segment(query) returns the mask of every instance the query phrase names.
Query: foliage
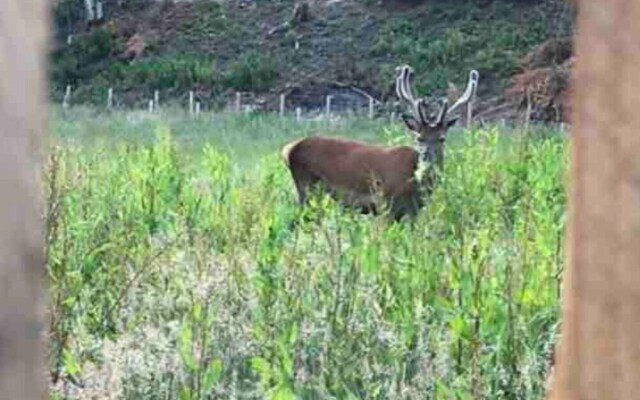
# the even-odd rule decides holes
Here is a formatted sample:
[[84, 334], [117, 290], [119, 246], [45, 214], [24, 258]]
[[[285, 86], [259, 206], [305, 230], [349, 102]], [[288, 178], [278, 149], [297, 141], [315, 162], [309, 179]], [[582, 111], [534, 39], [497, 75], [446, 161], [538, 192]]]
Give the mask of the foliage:
[[86, 34], [76, 37], [72, 44], [56, 51], [52, 56], [52, 60], [51, 79], [55, 82], [59, 82], [67, 84], [74, 84], [80, 80], [89, 78], [96, 71], [86, 66], [94, 66], [106, 60], [116, 50], [116, 41], [113, 32], [107, 27], [99, 27]]
[[[51, 329], [51, 368], [84, 380], [87, 391], [99, 389], [122, 398], [283, 398], [470, 398], [535, 399], [543, 397], [548, 353], [554, 342], [558, 310], [564, 203], [565, 144], [562, 136], [515, 132], [506, 136], [494, 128], [453, 133], [448, 145], [443, 178], [428, 206], [414, 223], [390, 223], [383, 218], [357, 215], [320, 196], [306, 210], [296, 207], [290, 177], [277, 156], [277, 149], [297, 132], [314, 130], [315, 126], [272, 117], [222, 116], [196, 121], [170, 116], [145, 120], [136, 114], [82, 117], [55, 113], [52, 127], [57, 144], [51, 149], [45, 176], [48, 272], [50, 277]], [[348, 121], [327, 131], [378, 141], [405, 142], [405, 135], [398, 127], [376, 122]]]
[[181, 56], [164, 56], [146, 59], [129, 63], [114, 63], [105, 74], [109, 78], [121, 83], [123, 89], [142, 86], [149, 90], [161, 90], [181, 88], [191, 88], [196, 85], [214, 86], [217, 82], [212, 60], [194, 55], [183, 55]]
[[279, 77], [279, 71], [277, 66], [274, 61], [255, 52], [251, 52], [243, 55], [241, 59], [231, 64], [225, 78], [228, 87], [240, 90], [250, 90], [263, 91], [269, 89]]
[[[448, 3], [435, 3], [428, 8], [428, 14], [417, 19], [411, 19], [400, 16], [390, 18], [379, 29], [376, 41], [371, 49], [372, 56], [382, 56], [390, 54], [413, 66], [416, 72], [415, 82], [419, 91], [430, 93], [437, 92], [441, 94], [449, 82], [463, 83], [469, 70], [473, 68], [491, 79], [507, 77], [518, 67], [520, 58], [549, 35], [551, 28], [542, 14], [533, 9], [519, 13], [513, 12], [513, 6], [500, 2], [494, 2], [490, 9], [465, 1], [463, 5], [452, 5]], [[380, 79], [383, 83], [388, 81], [389, 71], [383, 70]], [[444, 28], [438, 21], [451, 21]], [[430, 22], [425, 25], [424, 18]]]
[[[110, 45], [111, 51], [103, 57], [86, 56], [79, 48], [69, 48], [59, 39], [60, 48], [51, 57], [52, 87], [58, 100], [67, 84], [74, 85], [74, 103], [104, 104], [106, 84], [127, 95], [128, 105], [143, 103], [154, 90], [163, 90], [163, 98], [177, 98], [195, 86], [214, 100], [224, 97], [228, 89], [259, 92], [285, 89], [294, 81], [304, 85], [310, 80], [339, 81], [365, 88], [377, 97], [393, 96], [393, 69], [401, 63], [408, 63], [415, 67], [418, 90], [441, 95], [450, 81], [462, 85], [470, 68], [478, 69], [482, 76], [481, 91], [497, 93], [504, 79], [510, 76], [519, 64], [520, 58], [538, 44], [552, 37], [569, 14], [562, 12], [563, 8], [551, 4], [564, 2], [556, 0], [538, 2], [490, 1], [427, 1], [410, 8], [391, 2], [388, 8], [372, 4], [330, 2], [315, 9], [311, 20], [282, 34], [267, 34], [290, 16], [292, 1], [263, 1], [246, 8], [233, 2], [202, 1], [154, 4], [144, 8], [146, 0], [126, 1], [113, 20], [119, 35]], [[133, 62], [122, 61], [123, 47], [134, 31], [143, 37], [146, 45], [142, 58]], [[65, 0], [56, 9], [56, 25], [59, 31], [67, 31], [64, 11], [69, 2]], [[76, 40], [85, 41], [86, 34], [78, 34]], [[131, 20], [142, 22], [133, 26]]]

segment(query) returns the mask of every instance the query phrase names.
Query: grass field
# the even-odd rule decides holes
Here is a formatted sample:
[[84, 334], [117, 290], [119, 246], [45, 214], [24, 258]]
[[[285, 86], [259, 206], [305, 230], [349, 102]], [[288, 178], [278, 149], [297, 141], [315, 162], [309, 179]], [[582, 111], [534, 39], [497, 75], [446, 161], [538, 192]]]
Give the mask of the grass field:
[[[55, 384], [54, 398], [195, 399], [215, 398], [330, 399], [541, 399], [558, 317], [564, 222], [566, 142], [559, 133], [505, 133], [492, 129], [453, 132], [445, 157], [445, 171], [431, 201], [413, 225], [352, 213], [321, 197], [304, 211], [295, 206], [292, 180], [278, 157], [279, 147], [292, 137], [318, 132], [348, 136], [379, 143], [409, 143], [401, 126], [381, 121], [296, 122], [275, 117], [219, 115], [192, 120], [175, 111], [158, 116], [132, 113], [100, 114], [88, 109], [52, 111], [45, 178], [48, 273], [50, 280], [50, 371], [75, 378], [83, 388], [68, 382]], [[309, 217], [292, 229], [290, 222], [303, 214]]]

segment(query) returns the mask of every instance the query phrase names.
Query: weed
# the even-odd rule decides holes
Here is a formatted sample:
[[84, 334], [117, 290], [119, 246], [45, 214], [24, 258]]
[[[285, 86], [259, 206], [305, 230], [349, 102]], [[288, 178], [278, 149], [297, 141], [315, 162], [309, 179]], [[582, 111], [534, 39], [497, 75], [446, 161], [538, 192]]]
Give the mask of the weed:
[[[296, 205], [290, 176], [277, 156], [279, 146], [301, 131], [310, 132], [313, 126], [265, 116], [218, 116], [193, 122], [172, 114], [136, 122], [135, 114], [84, 117], [80, 109], [73, 119], [53, 113], [55, 148], [51, 150], [46, 175], [48, 272], [50, 279], [51, 370], [62, 377], [73, 376], [85, 383], [85, 389], [67, 389], [68, 398], [80, 397], [78, 391], [116, 395], [122, 398], [447, 398], [535, 399], [543, 397], [547, 355], [558, 318], [558, 272], [561, 266], [566, 151], [561, 135], [504, 135], [495, 128], [451, 133], [442, 180], [413, 226], [355, 213], [320, 195], [304, 211]], [[346, 125], [326, 130], [372, 141], [406, 142], [401, 128], [382, 122], [346, 121]], [[93, 137], [78, 136], [90, 127]]]

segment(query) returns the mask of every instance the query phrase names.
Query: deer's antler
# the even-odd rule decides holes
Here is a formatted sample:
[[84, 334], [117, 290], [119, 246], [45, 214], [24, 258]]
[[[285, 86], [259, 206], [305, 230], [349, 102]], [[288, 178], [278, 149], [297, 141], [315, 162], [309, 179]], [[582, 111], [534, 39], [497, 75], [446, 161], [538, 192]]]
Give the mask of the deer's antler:
[[441, 100], [441, 108], [437, 118], [435, 124], [441, 124], [443, 121], [448, 112], [448, 101], [446, 98]]
[[409, 103], [411, 112], [414, 118], [425, 123], [427, 119], [425, 107], [423, 98], [416, 100], [411, 90], [410, 81], [411, 74], [413, 73], [413, 69], [409, 65], [404, 65], [395, 69], [398, 74], [396, 81], [396, 92], [399, 98]]
[[468, 102], [475, 94], [477, 87], [479, 78], [479, 74], [477, 70], [471, 70], [469, 73], [469, 77], [467, 86], [463, 94], [454, 104], [449, 110], [449, 113], [453, 112], [460, 106]]

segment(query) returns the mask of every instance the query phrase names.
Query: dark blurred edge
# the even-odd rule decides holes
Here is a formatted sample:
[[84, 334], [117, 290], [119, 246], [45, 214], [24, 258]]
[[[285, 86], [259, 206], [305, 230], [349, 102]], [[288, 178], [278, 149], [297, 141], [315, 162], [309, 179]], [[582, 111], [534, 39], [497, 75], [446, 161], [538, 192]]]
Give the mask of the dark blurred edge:
[[46, 335], [44, 329], [44, 292], [43, 279], [45, 275], [43, 251], [44, 243], [41, 226], [41, 207], [39, 178], [41, 154], [39, 144], [45, 125], [45, 54], [48, 25], [46, 0], [0, 0], [0, 399], [17, 400], [46, 399], [45, 370], [44, 366]]

